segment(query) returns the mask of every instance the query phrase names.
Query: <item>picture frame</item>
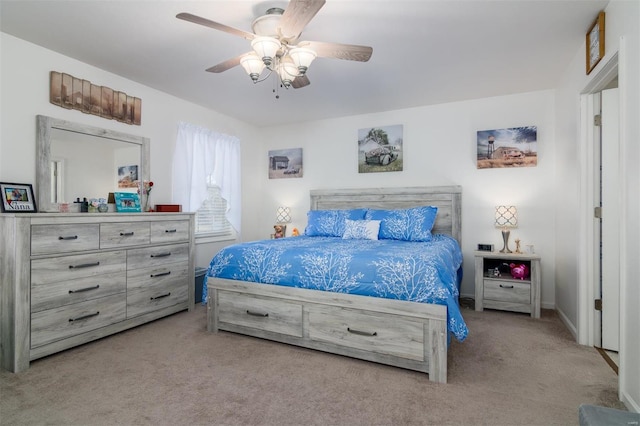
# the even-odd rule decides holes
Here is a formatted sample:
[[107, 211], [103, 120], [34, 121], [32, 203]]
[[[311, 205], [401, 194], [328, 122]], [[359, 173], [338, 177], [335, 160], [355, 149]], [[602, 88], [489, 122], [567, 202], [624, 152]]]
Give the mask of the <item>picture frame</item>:
[[32, 185], [28, 184], [4, 182], [0, 182], [0, 191], [2, 198], [1, 208], [3, 213], [37, 213], [37, 208]]
[[268, 178], [271, 179], [294, 178], [302, 178], [304, 173], [303, 162], [303, 148], [293, 148], [289, 149], [270, 150], [268, 153], [268, 159], [269, 163], [268, 168]]
[[538, 133], [537, 126], [525, 126], [512, 128], [481, 130], [477, 131], [476, 147], [477, 157], [477, 169], [482, 169], [536, 167], [538, 162]]
[[141, 125], [142, 100], [141, 99], [113, 89], [109, 87], [94, 84], [89, 81], [68, 74], [55, 71], [50, 71], [50, 80], [49, 101], [53, 104], [68, 109], [74, 109], [84, 113], [98, 116], [108, 119], [113, 119], [128, 124]]
[[116, 192], [114, 193], [116, 208], [116, 212], [141, 212], [140, 196], [136, 193], [128, 192]]
[[601, 11], [591, 26], [586, 34], [586, 75], [590, 74], [591, 72], [604, 56], [605, 52], [605, 12]]
[[397, 172], [403, 171], [403, 125], [392, 125], [362, 128], [358, 130], [357, 138], [358, 156], [358, 173]]

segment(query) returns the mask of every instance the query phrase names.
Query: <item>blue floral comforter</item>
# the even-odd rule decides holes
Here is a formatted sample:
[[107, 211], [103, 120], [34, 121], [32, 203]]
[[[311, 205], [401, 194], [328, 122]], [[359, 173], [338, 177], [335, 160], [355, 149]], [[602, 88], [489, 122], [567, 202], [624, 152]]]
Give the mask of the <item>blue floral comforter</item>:
[[339, 237], [313, 237], [303, 236], [259, 241], [237, 244], [224, 248], [212, 259], [203, 283], [203, 304], [206, 300], [207, 292], [206, 277], [217, 277], [237, 280], [379, 297], [444, 305], [448, 308], [448, 329], [461, 342], [467, 337], [468, 330], [459, 309], [458, 302], [460, 278], [459, 273], [462, 263], [462, 253], [456, 240], [446, 235], [435, 234], [430, 242], [415, 242], [392, 240], [375, 240], [343, 239]]

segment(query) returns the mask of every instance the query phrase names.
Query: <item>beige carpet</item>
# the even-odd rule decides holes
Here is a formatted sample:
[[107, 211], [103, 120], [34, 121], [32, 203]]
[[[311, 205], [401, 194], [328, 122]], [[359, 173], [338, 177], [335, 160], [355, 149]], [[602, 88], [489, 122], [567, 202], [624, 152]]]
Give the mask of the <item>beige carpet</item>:
[[449, 352], [449, 384], [432, 384], [424, 374], [228, 333], [210, 334], [206, 333], [206, 309], [198, 304], [194, 312], [185, 312], [76, 348], [33, 362], [29, 370], [19, 374], [0, 372], [0, 424], [5, 425], [36, 424], [67, 425], [198, 425], [211, 424], [234, 425], [408, 425], [414, 424], [517, 425], [574, 425], [578, 423], [577, 409], [581, 402], [623, 408], [617, 400], [617, 376], [595, 349], [577, 345], [553, 311], [543, 311], [542, 320], [532, 320], [526, 315], [506, 312], [462, 310], [471, 332], [464, 343], [453, 342]]

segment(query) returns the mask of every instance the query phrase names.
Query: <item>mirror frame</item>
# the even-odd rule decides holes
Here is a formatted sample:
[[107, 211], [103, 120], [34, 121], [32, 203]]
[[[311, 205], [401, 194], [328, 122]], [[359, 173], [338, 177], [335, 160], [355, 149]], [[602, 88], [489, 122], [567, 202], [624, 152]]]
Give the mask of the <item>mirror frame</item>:
[[[57, 129], [135, 144], [140, 145], [140, 168], [139, 172], [142, 180], [150, 181], [150, 139], [148, 138], [81, 124], [37, 114], [36, 175], [37, 204], [40, 212], [58, 212], [57, 204], [51, 202], [51, 129]], [[144, 205], [145, 200], [141, 198], [141, 205]]]

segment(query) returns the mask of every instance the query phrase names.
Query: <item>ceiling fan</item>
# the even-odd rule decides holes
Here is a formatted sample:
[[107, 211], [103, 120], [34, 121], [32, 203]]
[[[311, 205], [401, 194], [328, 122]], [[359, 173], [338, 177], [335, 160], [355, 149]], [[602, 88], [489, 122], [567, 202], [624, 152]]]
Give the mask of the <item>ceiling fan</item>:
[[[266, 14], [255, 19], [252, 23], [252, 32], [244, 31], [188, 13], [178, 13], [177, 18], [242, 37], [251, 42], [252, 50], [208, 68], [207, 72], [220, 73], [239, 65], [243, 67], [254, 83], [264, 81], [272, 72], [277, 74], [283, 87], [299, 88], [311, 84], [306, 74], [310, 64], [317, 57], [322, 57], [365, 62], [369, 60], [373, 51], [372, 47], [347, 44], [299, 40], [302, 30], [325, 4], [325, 0], [290, 0], [286, 9], [274, 8], [267, 9]], [[269, 72], [261, 79], [260, 77], [265, 69]]]

